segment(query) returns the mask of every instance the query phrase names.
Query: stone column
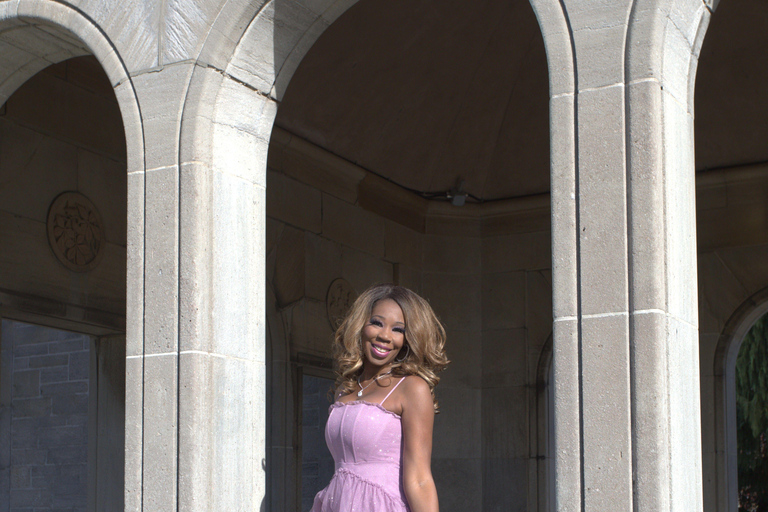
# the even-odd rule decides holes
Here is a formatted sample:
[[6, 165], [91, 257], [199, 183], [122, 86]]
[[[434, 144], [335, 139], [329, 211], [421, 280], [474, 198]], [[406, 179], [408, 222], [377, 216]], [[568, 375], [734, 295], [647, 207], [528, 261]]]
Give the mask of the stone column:
[[126, 374], [126, 510], [167, 511], [259, 510], [264, 496], [265, 422], [264, 279], [265, 185], [268, 139], [276, 110], [274, 101], [204, 65], [184, 62], [133, 76], [141, 111], [146, 144], [146, 170], [129, 173], [129, 289], [141, 295], [130, 300]]
[[692, 86], [697, 56], [709, 13], [705, 3], [645, 0], [595, 5], [566, 0], [559, 12], [553, 2], [534, 2], [547, 44], [551, 75], [552, 179], [556, 505], [558, 511], [622, 511], [701, 510], [701, 474], [693, 143]]

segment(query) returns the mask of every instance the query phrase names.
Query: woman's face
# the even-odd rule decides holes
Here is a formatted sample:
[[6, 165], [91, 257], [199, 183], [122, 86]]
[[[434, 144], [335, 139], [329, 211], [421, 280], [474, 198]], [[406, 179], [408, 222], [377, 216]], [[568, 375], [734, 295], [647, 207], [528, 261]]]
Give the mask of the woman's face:
[[392, 299], [384, 299], [377, 302], [372, 309], [370, 318], [363, 328], [362, 335], [364, 358], [364, 364], [371, 365], [375, 367], [384, 367], [392, 363], [405, 343], [405, 325], [402, 311], [398, 304]]

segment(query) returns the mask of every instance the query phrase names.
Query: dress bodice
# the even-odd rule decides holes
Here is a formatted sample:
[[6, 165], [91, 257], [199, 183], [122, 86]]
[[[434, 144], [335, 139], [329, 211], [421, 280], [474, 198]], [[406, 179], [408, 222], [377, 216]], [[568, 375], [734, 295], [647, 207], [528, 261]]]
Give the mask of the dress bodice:
[[[401, 465], [403, 441], [401, 417], [386, 409], [383, 405], [360, 400], [348, 402], [337, 402], [331, 405], [325, 433], [326, 442], [335, 463], [335, 474], [330, 486], [316, 495], [313, 511], [331, 511], [352, 510], [344, 504], [354, 504], [362, 510], [389, 512], [407, 511], [408, 507], [403, 490]], [[400, 384], [402, 378], [390, 392]]]
[[338, 402], [332, 405], [326, 428], [326, 442], [337, 466], [341, 465], [375, 463], [387, 463], [399, 468], [402, 454], [402, 429], [400, 416], [386, 409], [381, 405], [358, 400], [346, 403]]

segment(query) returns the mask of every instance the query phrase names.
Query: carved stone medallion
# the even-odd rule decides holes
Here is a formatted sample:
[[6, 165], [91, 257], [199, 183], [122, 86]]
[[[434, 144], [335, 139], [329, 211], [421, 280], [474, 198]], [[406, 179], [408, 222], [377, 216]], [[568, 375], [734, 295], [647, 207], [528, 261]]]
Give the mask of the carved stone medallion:
[[103, 256], [105, 240], [102, 220], [99, 213], [91, 201], [81, 194], [74, 192], [64, 192], [55, 198], [49, 209], [47, 223], [47, 232], [50, 245], [58, 260], [69, 269], [78, 272], [85, 272], [94, 268]]
[[326, 301], [327, 313], [328, 319], [333, 330], [336, 330], [344, 318], [356, 297], [354, 290], [346, 280], [339, 278], [333, 281], [329, 287], [327, 294]]

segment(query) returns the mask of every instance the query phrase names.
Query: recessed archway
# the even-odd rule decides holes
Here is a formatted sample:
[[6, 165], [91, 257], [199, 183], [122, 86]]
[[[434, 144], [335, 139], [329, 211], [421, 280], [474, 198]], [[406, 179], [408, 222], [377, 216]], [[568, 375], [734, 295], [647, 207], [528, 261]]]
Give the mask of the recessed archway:
[[[2, 494], [21, 507], [26, 496], [37, 505], [69, 503], [80, 507], [122, 509], [125, 400], [126, 301], [142, 293], [126, 288], [126, 245], [131, 226], [127, 222], [128, 199], [141, 200], [127, 192], [128, 172], [143, 169], [143, 140], [136, 101], [129, 75], [103, 32], [80, 12], [58, 2], [45, 1], [23, 4], [5, 3], [0, 24], [0, 41], [3, 57], [0, 67], [0, 100], [2, 104], [2, 215], [16, 220], [4, 223], [0, 314], [8, 325], [33, 327], [15, 329], [14, 339], [3, 340], [3, 379], [22, 374], [31, 387], [27, 391], [54, 416], [39, 432], [40, 446], [62, 434], [59, 457], [49, 453], [47, 477], [33, 479], [27, 489], [13, 489], [24, 481], [11, 482]], [[67, 464], [73, 460], [72, 476], [80, 485], [61, 495], [56, 464]], [[11, 344], [11, 340], [38, 361], [25, 368]], [[6, 416], [10, 433], [15, 420], [35, 422], [35, 418]], [[9, 470], [22, 462], [11, 455], [2, 465]], [[79, 477], [75, 467], [87, 461], [89, 467]], [[66, 197], [60, 212], [54, 199]], [[73, 419], [63, 428], [61, 424], [71, 412]], [[82, 334], [62, 334], [67, 330]]]
[[764, 28], [768, 20], [768, 7], [762, 2], [750, 0], [730, 0], [717, 4], [702, 48], [696, 83], [696, 115], [695, 119], [700, 340], [704, 505], [704, 511], [735, 512], [738, 508], [738, 491], [736, 479], [736, 449], [733, 371], [740, 342], [752, 323], [764, 312], [765, 288], [768, 284], [768, 271], [764, 263], [768, 255], [768, 226], [765, 215], [768, 180], [768, 155], [764, 141], [768, 135], [768, 103], [763, 93], [766, 76], [765, 56], [760, 50], [768, 41]]
[[735, 512], [739, 507], [737, 427], [736, 402], [736, 363], [742, 343], [747, 333], [757, 320], [768, 313], [768, 287], [755, 294], [739, 306], [726, 323], [717, 345], [714, 362], [715, 384], [713, 409], [716, 428], [715, 435], [718, 448], [714, 463], [717, 474], [718, 508], [714, 509]]
[[[358, 293], [374, 282], [395, 281], [428, 297], [448, 327], [450, 367], [437, 390], [442, 409], [435, 432], [435, 475], [443, 508], [460, 510], [511, 506], [525, 502], [530, 509], [545, 510], [537, 479], [546, 472], [530, 471], [540, 453], [529, 449], [537, 433], [540, 394], [537, 390], [539, 354], [551, 331], [551, 273], [549, 187], [549, 81], [544, 44], [534, 12], [529, 5], [480, 2], [469, 7], [448, 2], [396, 3], [369, 0], [356, 3], [323, 32], [302, 60], [281, 95], [270, 143], [267, 180], [267, 288], [279, 314], [267, 322], [285, 328], [282, 352], [291, 358], [272, 370], [278, 381], [268, 384], [272, 401], [282, 396], [286, 405], [273, 407], [271, 417], [287, 419], [285, 411], [293, 411], [295, 433], [271, 428], [270, 453], [283, 453], [286, 459], [274, 462], [278, 479], [299, 460], [297, 443], [290, 450], [280, 444], [299, 439], [296, 412], [302, 409], [296, 390], [281, 383], [299, 386], [298, 367], [329, 362], [331, 325], [325, 317], [326, 296], [332, 281], [341, 277]], [[465, 206], [451, 205], [449, 193], [464, 179]], [[292, 494], [269, 485], [272, 505]]]

